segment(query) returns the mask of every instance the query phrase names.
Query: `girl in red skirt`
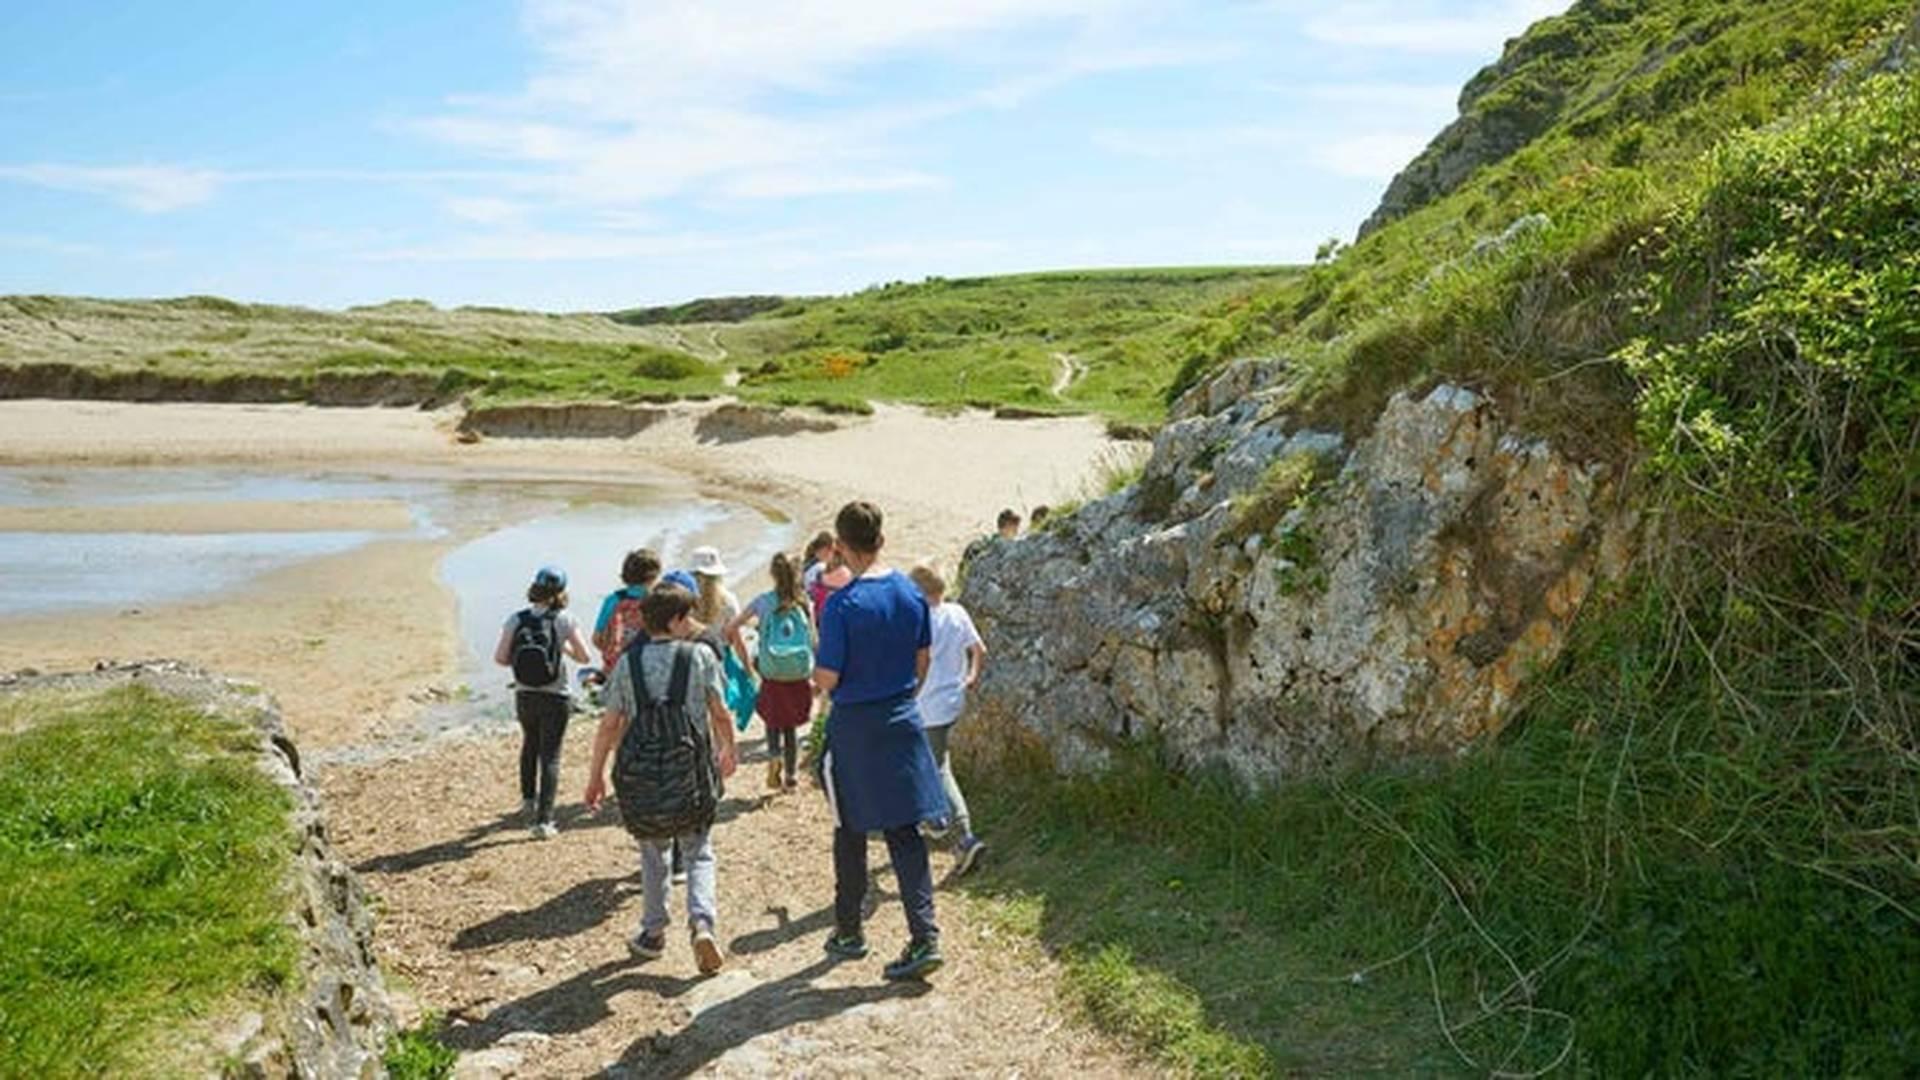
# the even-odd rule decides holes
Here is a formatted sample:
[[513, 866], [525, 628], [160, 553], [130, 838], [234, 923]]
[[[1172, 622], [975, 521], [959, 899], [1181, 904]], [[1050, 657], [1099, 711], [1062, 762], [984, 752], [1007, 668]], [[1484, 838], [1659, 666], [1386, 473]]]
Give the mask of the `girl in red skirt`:
[[[772, 557], [770, 572], [775, 588], [754, 598], [727, 626], [727, 636], [743, 662], [761, 683], [755, 711], [766, 724], [770, 757], [766, 781], [770, 790], [794, 791], [798, 780], [798, 730], [808, 722], [812, 703], [811, 677], [813, 672], [816, 639], [813, 620], [797, 566], [784, 552]], [[749, 654], [742, 631], [748, 624], [757, 626], [758, 646]]]

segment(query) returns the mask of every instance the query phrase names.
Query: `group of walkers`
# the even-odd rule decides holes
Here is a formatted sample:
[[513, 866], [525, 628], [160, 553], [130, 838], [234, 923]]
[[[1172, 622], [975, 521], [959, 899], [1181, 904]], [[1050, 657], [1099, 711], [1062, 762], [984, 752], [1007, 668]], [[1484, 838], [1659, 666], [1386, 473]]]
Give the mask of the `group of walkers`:
[[696, 548], [687, 571], [666, 572], [654, 551], [634, 550], [622, 561], [622, 586], [603, 601], [589, 638], [601, 664], [593, 668], [588, 636], [567, 611], [566, 575], [559, 567], [541, 567], [527, 591], [528, 606], [506, 619], [495, 652], [495, 662], [513, 669], [516, 712], [523, 734], [520, 762], [521, 809], [537, 839], [554, 837], [560, 751], [572, 704], [564, 657], [578, 662], [582, 684], [600, 686], [602, 707], [583, 801], [596, 813], [611, 794], [639, 848], [644, 911], [629, 950], [643, 960], [665, 954], [670, 886], [684, 880], [691, 946], [699, 971], [710, 974], [725, 963], [716, 933], [718, 885], [711, 831], [725, 784], [740, 760], [735, 737], [756, 714], [766, 728], [768, 795], [796, 792], [801, 778], [800, 730], [813, 722], [826, 727], [814, 768], [833, 815], [834, 927], [824, 946], [829, 956], [848, 961], [868, 955], [863, 923], [869, 837], [878, 833], [888, 849], [909, 932], [908, 945], [883, 971], [888, 979], [920, 979], [942, 966], [928, 840], [953, 836], [956, 874], [970, 872], [983, 851], [953, 772], [948, 737], [984, 667], [985, 648], [965, 608], [945, 598], [946, 582], [929, 566], [904, 574], [885, 565], [881, 510], [860, 500], [840, 509], [831, 532], [815, 536], [799, 563], [783, 552], [771, 558], [772, 587], [742, 607], [725, 584], [727, 570], [716, 548]]

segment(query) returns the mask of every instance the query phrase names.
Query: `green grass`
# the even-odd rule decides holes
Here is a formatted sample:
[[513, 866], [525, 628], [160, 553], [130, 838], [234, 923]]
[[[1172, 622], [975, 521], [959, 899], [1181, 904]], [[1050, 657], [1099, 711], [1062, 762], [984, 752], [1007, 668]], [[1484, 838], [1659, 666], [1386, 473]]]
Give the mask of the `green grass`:
[[190, 706], [137, 687], [87, 696], [0, 696], [0, 748], [0, 979], [0, 1071], [23, 1076], [123, 1074], [154, 1066], [149, 1054], [163, 1053], [168, 1024], [205, 1015], [239, 995], [283, 985], [293, 977], [294, 941], [283, 920], [283, 881], [291, 851], [285, 796], [254, 767], [255, 737], [240, 725], [209, 719]]
[[441, 1040], [443, 1021], [438, 1015], [429, 1015], [414, 1027], [398, 1032], [390, 1039], [381, 1061], [394, 1080], [443, 1080], [452, 1075], [459, 1053]]

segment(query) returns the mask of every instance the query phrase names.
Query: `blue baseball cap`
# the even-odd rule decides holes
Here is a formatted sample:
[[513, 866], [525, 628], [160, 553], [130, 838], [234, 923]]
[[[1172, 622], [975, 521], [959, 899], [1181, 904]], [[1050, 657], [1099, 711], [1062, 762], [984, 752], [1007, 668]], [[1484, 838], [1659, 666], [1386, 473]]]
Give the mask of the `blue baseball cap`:
[[660, 580], [662, 583], [675, 585], [697, 596], [699, 592], [699, 587], [692, 574], [685, 570], [678, 569], [663, 574]]
[[565, 589], [567, 584], [567, 576], [563, 569], [555, 565], [550, 564], [541, 567], [534, 576], [533, 584], [538, 587], [557, 589]]

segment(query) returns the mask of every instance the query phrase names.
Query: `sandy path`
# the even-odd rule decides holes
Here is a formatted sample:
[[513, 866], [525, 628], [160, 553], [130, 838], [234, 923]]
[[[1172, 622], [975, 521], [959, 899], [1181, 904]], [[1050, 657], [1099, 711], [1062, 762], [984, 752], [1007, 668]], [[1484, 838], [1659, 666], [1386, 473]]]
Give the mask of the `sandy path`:
[[[948, 968], [928, 987], [886, 985], [878, 972], [905, 937], [880, 846], [871, 855], [881, 902], [869, 929], [875, 955], [861, 963], [827, 966], [820, 951], [831, 895], [828, 812], [811, 788], [762, 806], [763, 768], [755, 754], [735, 777], [717, 838], [725, 972], [700, 980], [681, 937], [663, 960], [636, 965], [624, 947], [638, 917], [636, 857], [617, 825], [584, 819], [578, 803], [593, 718], [577, 716], [568, 740], [560, 837], [538, 843], [503, 812], [517, 808], [516, 738], [463, 736], [423, 743], [412, 755], [356, 765], [352, 748], [406, 732], [419, 708], [409, 697], [454, 671], [453, 601], [433, 572], [449, 541], [390, 540], [276, 572], [240, 593], [130, 614], [0, 619], [0, 668], [85, 666], [98, 657], [174, 656], [260, 681], [280, 697], [295, 735], [323, 762], [319, 772], [339, 844], [380, 898], [380, 960], [423, 1006], [448, 1013], [469, 1075], [1109, 1076], [1139, 1071], [1122, 1053], [1069, 1016], [1055, 997], [1054, 965], [1032, 942], [995, 935], [958, 894], [939, 894]], [[635, 440], [491, 440], [472, 447], [453, 442], [446, 417], [399, 410], [316, 410], [297, 407], [0, 402], [0, 465], [229, 465], [673, 483], [781, 511], [811, 530], [849, 497], [870, 497], [885, 507], [894, 561], [930, 556], [947, 562], [1005, 506], [1058, 501], [1075, 493], [1106, 442], [1092, 420], [1006, 422], [887, 409], [844, 430], [702, 445], [689, 408]]]

